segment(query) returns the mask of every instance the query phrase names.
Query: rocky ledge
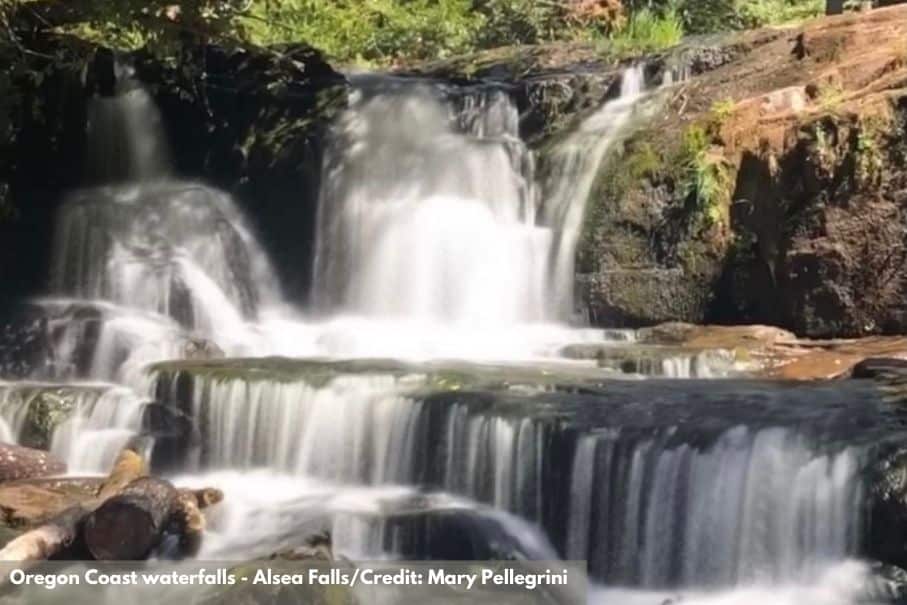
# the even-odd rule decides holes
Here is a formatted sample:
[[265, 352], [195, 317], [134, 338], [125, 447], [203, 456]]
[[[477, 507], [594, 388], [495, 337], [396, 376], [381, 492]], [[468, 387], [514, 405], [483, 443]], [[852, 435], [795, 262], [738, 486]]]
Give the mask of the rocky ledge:
[[670, 321], [773, 324], [813, 338], [843, 337], [907, 332], [907, 287], [903, 269], [907, 255], [907, 172], [903, 168], [907, 152], [907, 7], [901, 6], [852, 15], [820, 19], [795, 28], [759, 30], [721, 40], [691, 42], [698, 55], [723, 57], [712, 65], [697, 63], [692, 77], [669, 91], [657, 118], [628, 138], [602, 169], [587, 214], [578, 260], [583, 301], [597, 323], [610, 326], [635, 326]]

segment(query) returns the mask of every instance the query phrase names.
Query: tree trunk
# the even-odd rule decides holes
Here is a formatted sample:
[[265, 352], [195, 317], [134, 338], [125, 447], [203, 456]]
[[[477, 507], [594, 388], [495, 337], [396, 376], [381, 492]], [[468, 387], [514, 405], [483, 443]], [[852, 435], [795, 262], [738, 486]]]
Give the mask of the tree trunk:
[[19, 536], [7, 544], [0, 552], [0, 561], [12, 561], [19, 562], [45, 560], [57, 554], [72, 543], [78, 535], [79, 524], [85, 513], [85, 509], [80, 506], [74, 506], [64, 511], [42, 525]]
[[0, 482], [37, 477], [45, 477], [63, 473], [67, 470], [65, 463], [59, 460], [47, 452], [10, 444], [0, 444]]
[[144, 560], [159, 543], [167, 523], [176, 507], [178, 492], [169, 482], [155, 478], [143, 477], [132, 482], [117, 495], [108, 499], [86, 518], [83, 534], [86, 547], [96, 560]]

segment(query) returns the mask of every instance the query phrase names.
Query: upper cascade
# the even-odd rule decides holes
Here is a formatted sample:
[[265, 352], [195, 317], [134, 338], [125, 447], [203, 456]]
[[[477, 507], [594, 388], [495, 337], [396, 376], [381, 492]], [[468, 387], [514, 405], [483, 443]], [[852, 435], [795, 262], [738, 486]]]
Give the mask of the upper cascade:
[[163, 134], [162, 117], [154, 100], [141, 83], [133, 77], [132, 68], [118, 63], [115, 68], [116, 76], [116, 95], [109, 97], [98, 96], [92, 99], [88, 107], [86, 168], [88, 180], [97, 183], [110, 183], [144, 181], [163, 178], [171, 174], [171, 169], [168, 145]]
[[367, 79], [354, 91], [349, 108], [335, 126], [325, 162], [318, 222], [314, 293], [318, 308], [374, 318], [408, 318], [446, 323], [495, 324], [535, 321], [545, 318], [544, 276], [551, 238], [550, 230], [537, 224], [531, 153], [518, 137], [518, 113], [507, 93], [493, 88], [468, 91], [461, 100], [447, 98], [442, 87], [430, 83]]
[[558, 148], [551, 173], [553, 185], [538, 187], [534, 155], [520, 139], [517, 103], [504, 89], [488, 86], [452, 92], [436, 82], [367, 78], [358, 82], [350, 106], [335, 126], [325, 162], [318, 226], [314, 292], [318, 308], [383, 319], [405, 317], [450, 324], [503, 325], [564, 321], [572, 316], [573, 258], [584, 211], [598, 165], [629, 122], [645, 89], [643, 66], [633, 66], [622, 75], [620, 94], [583, 123], [577, 132]]

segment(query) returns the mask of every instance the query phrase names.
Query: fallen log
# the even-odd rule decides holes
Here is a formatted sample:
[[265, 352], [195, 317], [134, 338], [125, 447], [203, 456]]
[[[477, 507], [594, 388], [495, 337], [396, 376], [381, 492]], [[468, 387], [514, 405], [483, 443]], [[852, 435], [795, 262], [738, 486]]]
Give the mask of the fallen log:
[[113, 469], [106, 480], [102, 483], [97, 492], [97, 497], [102, 501], [107, 499], [119, 493], [136, 479], [149, 475], [147, 465], [143, 457], [133, 450], [128, 448], [122, 450], [115, 461]]
[[[81, 505], [90, 510], [102, 502], [97, 496], [108, 479], [103, 477], [73, 477], [71, 478], [42, 478], [21, 480], [0, 484], [0, 522], [10, 527], [21, 528], [35, 527], [70, 507]], [[179, 489], [180, 494], [186, 494], [195, 500], [198, 509], [203, 510], [223, 500], [223, 494], [220, 490], [212, 488], [194, 489]]]
[[86, 517], [83, 530], [83, 538], [87, 549], [96, 560], [144, 560], [160, 542], [163, 532], [177, 507], [178, 491], [167, 481], [149, 477], [143, 477], [133, 481], [114, 496], [106, 500]]
[[44, 451], [11, 444], [0, 444], [0, 482], [37, 477], [45, 477], [64, 473], [66, 469], [66, 464], [49, 453]]
[[179, 536], [179, 551], [184, 556], [194, 556], [200, 549], [206, 524], [205, 519], [199, 506], [199, 501], [195, 493], [189, 490], [179, 490], [171, 519], [175, 530]]
[[0, 552], [0, 561], [11, 561], [20, 562], [45, 560], [55, 555], [73, 543], [78, 536], [80, 522], [85, 513], [85, 509], [80, 506], [74, 506], [60, 513], [40, 526], [21, 535], [9, 542]]
[[214, 488], [191, 489], [183, 488], [179, 490], [181, 494], [189, 494], [194, 498], [199, 509], [204, 509], [214, 505], [220, 502], [224, 499], [224, 495], [221, 490]]
[[41, 560], [57, 555], [78, 538], [87, 553], [98, 560], [132, 560], [146, 558], [159, 543], [168, 528], [178, 535], [181, 554], [193, 554], [200, 548], [206, 520], [200, 511], [221, 501], [224, 493], [214, 488], [176, 490], [168, 481], [147, 477], [148, 466], [139, 454], [128, 448], [121, 452], [108, 477], [58, 478], [36, 478], [22, 479], [0, 485], [0, 510], [7, 525], [32, 528], [8, 544], [0, 554], [0, 560], [17, 561]]

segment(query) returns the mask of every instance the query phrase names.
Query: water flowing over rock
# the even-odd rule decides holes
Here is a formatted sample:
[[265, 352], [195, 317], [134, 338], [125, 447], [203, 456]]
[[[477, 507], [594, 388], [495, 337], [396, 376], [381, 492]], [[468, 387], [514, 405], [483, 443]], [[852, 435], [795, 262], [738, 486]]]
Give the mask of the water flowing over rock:
[[87, 178], [91, 181], [100, 183], [145, 181], [164, 177], [170, 174], [171, 168], [168, 145], [162, 134], [163, 130], [162, 117], [154, 100], [141, 84], [133, 78], [133, 69], [129, 66], [117, 64], [114, 68], [116, 79], [116, 89], [113, 96], [97, 96], [88, 105], [86, 145], [88, 149], [86, 167]]
[[54, 277], [57, 292], [86, 299], [110, 301], [127, 307], [151, 311], [174, 318], [188, 328], [205, 333], [228, 330], [243, 318], [253, 317], [262, 301], [269, 302], [276, 298], [277, 285], [267, 260], [227, 195], [199, 184], [166, 181], [87, 190], [74, 194], [61, 210]]
[[459, 104], [444, 98], [444, 91], [431, 83], [379, 82], [360, 85], [335, 129], [334, 140], [326, 158], [324, 183], [321, 195], [316, 263], [315, 298], [318, 307], [380, 317], [400, 316], [492, 325], [504, 322], [527, 322], [544, 318], [543, 279], [551, 233], [536, 224], [537, 203], [534, 193], [532, 157], [519, 138], [517, 109], [504, 91], [492, 90], [469, 91]]
[[[816, 577], [827, 564], [859, 553], [863, 545], [865, 478], [876, 444], [899, 435], [870, 384], [854, 383], [843, 391], [839, 387], [697, 382], [602, 383], [590, 376], [573, 385], [555, 380], [546, 387], [526, 376], [464, 368], [418, 370], [408, 366], [350, 374], [349, 367], [263, 362], [241, 367], [218, 362], [157, 371], [157, 398], [187, 412], [201, 429], [199, 461], [203, 468], [268, 468], [342, 484], [431, 486], [503, 509], [541, 525], [568, 558], [589, 559], [592, 576], [609, 584], [656, 587], [725, 586], [749, 582], [784, 582]], [[858, 435], [848, 427], [862, 426]]]
[[0, 383], [0, 417], [9, 427], [10, 436], [17, 442], [47, 449], [68, 463], [70, 472], [95, 472], [108, 468], [122, 448], [141, 430], [145, 401], [134, 394], [130, 389], [111, 385], [64, 385], [29, 383]]
[[[573, 297], [577, 245], [583, 265], [594, 248], [624, 260], [678, 255], [673, 237], [702, 236], [666, 199], [678, 182], [657, 181], [652, 205], [614, 195], [601, 200], [603, 168], [619, 155], [634, 154], [640, 179], [656, 171], [634, 134], [663, 102], [676, 110], [688, 95], [686, 68], [671, 72], [666, 58], [609, 68], [551, 128], [539, 127], [540, 106], [526, 107], [526, 93], [557, 84], [374, 75], [332, 79], [332, 95], [313, 85], [289, 48], [281, 60], [239, 51], [206, 53], [202, 95], [185, 102], [170, 82], [157, 82], [160, 116], [147, 92], [124, 71], [113, 97], [93, 99], [87, 117], [88, 186], [71, 191], [59, 209], [50, 293], [30, 303], [22, 334], [1, 358], [3, 374], [27, 381], [0, 383], [0, 439], [39, 445], [66, 459], [72, 472], [103, 472], [124, 443], [144, 451], [154, 467], [227, 492], [199, 558], [255, 557], [299, 547], [315, 531], [331, 530], [336, 552], [355, 558], [587, 558], [592, 578], [606, 587], [602, 603], [724, 602], [849, 605], [871, 595], [895, 594], [903, 557], [902, 537], [877, 538], [907, 518], [899, 448], [906, 426], [896, 379], [806, 383], [768, 382], [741, 378], [774, 349], [808, 347], [788, 333], [764, 327], [711, 329], [675, 324], [640, 331], [581, 328]], [[614, 323], [650, 317], [612, 303], [628, 296], [636, 308], [677, 309], [689, 273], [659, 266], [646, 287], [625, 289], [620, 279], [595, 282]], [[172, 169], [165, 134], [184, 129], [212, 148], [188, 161], [190, 145], [176, 144]], [[312, 306], [304, 307], [298, 287], [286, 295], [286, 272], [307, 283], [312, 270]], [[220, 171], [237, 175], [215, 181], [242, 198], [245, 215], [230, 194], [192, 179]], [[287, 181], [299, 206], [269, 195]], [[154, 59], [143, 58], [137, 72], [155, 76]], [[720, 69], [745, 51], [736, 49], [710, 67]], [[895, 355], [898, 343], [882, 343], [874, 352]], [[313, 105], [344, 108], [312, 117]], [[327, 133], [323, 157], [315, 133]], [[271, 268], [280, 248], [282, 275]], [[636, 264], [624, 281], [640, 281]], [[874, 569], [850, 558], [881, 561]]]

